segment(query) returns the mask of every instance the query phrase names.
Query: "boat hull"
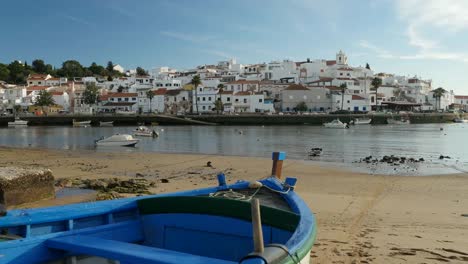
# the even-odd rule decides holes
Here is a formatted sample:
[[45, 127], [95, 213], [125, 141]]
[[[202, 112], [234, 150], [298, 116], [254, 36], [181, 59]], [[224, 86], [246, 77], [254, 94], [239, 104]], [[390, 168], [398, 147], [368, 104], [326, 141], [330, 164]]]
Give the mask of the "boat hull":
[[[227, 192], [231, 189], [238, 192], [249, 189], [250, 182], [241, 181], [234, 184], [170, 194], [147, 196], [46, 208], [10, 211], [0, 222], [0, 228], [13, 235], [22, 236], [22, 239], [14, 239], [0, 243], [0, 252], [5, 263], [61, 263], [57, 261], [71, 258], [79, 263], [106, 263], [99, 260], [106, 259], [118, 260], [122, 263], [160, 263], [233, 264], [246, 257], [252, 250], [252, 228], [250, 220], [251, 207], [249, 202], [212, 196], [212, 194]], [[286, 210], [266, 206], [262, 201], [262, 227], [266, 248], [270, 244], [283, 244], [287, 250], [283, 250], [275, 263], [308, 263], [312, 246], [316, 235], [316, 221], [306, 204], [294, 191], [274, 178], [269, 178], [260, 181], [265, 188], [253, 195], [257, 197], [270, 194], [282, 200], [290, 208]], [[74, 254], [81, 256], [95, 256], [87, 259], [74, 258]], [[250, 257], [240, 263], [257, 263]], [[248, 196], [256, 190], [244, 194]]]
[[113, 126], [113, 121], [109, 122], [100, 122], [100, 126], [103, 127], [108, 127]]
[[409, 125], [410, 123], [410, 121], [408, 120], [404, 121], [391, 119], [387, 119], [387, 123], [391, 125]]
[[82, 127], [91, 126], [91, 121], [80, 121], [78, 122], [74, 121], [73, 124], [73, 126], [78, 127]]
[[99, 142], [101, 141], [96, 142], [96, 145], [101, 146], [120, 146], [129, 147], [133, 147], [140, 141], [136, 139], [135, 140], [131, 140], [123, 142], [119, 141], [113, 141]]
[[8, 126], [26, 126], [28, 125], [28, 121], [17, 121], [13, 122], [8, 122]]

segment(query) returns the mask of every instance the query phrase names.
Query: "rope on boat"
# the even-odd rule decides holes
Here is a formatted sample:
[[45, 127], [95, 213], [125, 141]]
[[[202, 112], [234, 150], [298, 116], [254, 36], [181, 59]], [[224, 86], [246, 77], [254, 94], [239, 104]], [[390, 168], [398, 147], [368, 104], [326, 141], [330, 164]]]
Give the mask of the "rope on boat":
[[258, 193], [261, 188], [260, 186], [251, 196], [247, 196], [241, 193], [233, 191], [234, 190], [230, 189], [226, 191], [221, 191], [209, 194], [210, 197], [222, 197], [235, 200], [249, 201]]

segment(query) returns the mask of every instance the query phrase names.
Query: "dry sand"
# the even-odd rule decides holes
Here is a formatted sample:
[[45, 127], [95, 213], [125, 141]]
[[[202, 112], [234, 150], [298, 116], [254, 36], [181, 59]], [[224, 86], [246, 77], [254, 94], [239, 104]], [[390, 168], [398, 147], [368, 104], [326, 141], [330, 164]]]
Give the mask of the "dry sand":
[[[318, 236], [312, 254], [312, 263], [468, 263], [468, 218], [460, 215], [468, 213], [468, 174], [412, 177], [396, 176], [379, 176], [354, 173], [297, 160], [287, 160], [284, 164], [284, 175], [298, 177], [297, 192], [303, 197], [317, 217], [318, 225]], [[212, 186], [216, 184], [216, 172], [225, 171], [228, 177], [228, 182], [232, 183], [240, 179], [252, 180], [268, 176], [271, 170], [271, 160], [261, 158], [220, 156], [142, 153], [100, 153], [83, 151], [79, 152], [31, 149], [0, 148], [0, 166], [11, 166], [28, 167], [35, 166], [49, 168], [57, 178], [66, 177], [94, 178], [99, 177], [135, 177], [136, 173], [153, 180], [168, 179], [170, 183], [160, 183], [151, 191], [158, 193]], [[41, 201], [27, 206], [40, 206], [76, 202], [91, 198], [87, 195], [48, 201]], [[206, 168], [207, 161], [211, 161], [215, 168]]]

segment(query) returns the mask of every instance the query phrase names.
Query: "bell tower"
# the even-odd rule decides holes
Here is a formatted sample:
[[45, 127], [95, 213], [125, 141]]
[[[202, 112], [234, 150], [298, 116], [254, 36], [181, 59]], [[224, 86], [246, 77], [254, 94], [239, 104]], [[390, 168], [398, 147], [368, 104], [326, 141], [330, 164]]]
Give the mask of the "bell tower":
[[341, 50], [336, 54], [336, 63], [339, 65], [347, 65], [348, 63], [348, 59], [345, 53]]

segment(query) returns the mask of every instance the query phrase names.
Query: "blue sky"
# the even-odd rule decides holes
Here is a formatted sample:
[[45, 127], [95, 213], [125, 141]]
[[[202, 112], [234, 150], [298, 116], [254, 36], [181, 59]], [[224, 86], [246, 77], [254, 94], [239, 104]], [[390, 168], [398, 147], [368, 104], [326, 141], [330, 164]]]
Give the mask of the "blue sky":
[[127, 68], [167, 66], [179, 68], [189, 68], [196, 65], [212, 63], [232, 57], [243, 63], [265, 62], [286, 58], [295, 60], [316, 59], [333, 59], [339, 48], [348, 53], [350, 64], [355, 66], [369, 64], [375, 71], [401, 74], [433, 79], [434, 85], [468, 95], [468, 0], [267, 0], [141, 0], [135, 1], [113, 0], [86, 0], [74, 1], [52, 0], [16, 0], [2, 2], [0, 21], [2, 32], [0, 43], [0, 61], [6, 63], [16, 59], [29, 62], [38, 57], [58, 67], [66, 59], [76, 59], [88, 67], [93, 61], [104, 65], [110, 60]]

